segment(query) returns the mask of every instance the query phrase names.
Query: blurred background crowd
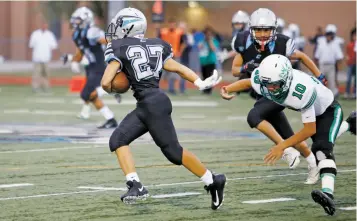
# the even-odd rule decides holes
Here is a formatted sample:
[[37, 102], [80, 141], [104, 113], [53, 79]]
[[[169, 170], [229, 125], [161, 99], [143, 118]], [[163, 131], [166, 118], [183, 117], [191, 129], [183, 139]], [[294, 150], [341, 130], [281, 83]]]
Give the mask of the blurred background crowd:
[[[278, 33], [284, 34], [295, 40], [298, 49], [308, 54], [316, 63], [331, 83], [329, 87], [335, 94], [347, 99], [356, 99], [356, 2], [235, 2], [217, 1], [213, 2], [191, 1], [172, 2], [154, 1], [141, 2], [137, 1], [117, 1], [45, 2], [0, 2], [0, 73], [8, 75], [12, 73], [27, 71], [31, 68], [32, 72], [32, 86], [35, 92], [42, 85], [45, 91], [50, 89], [49, 77], [54, 69], [64, 68], [59, 59], [62, 54], [74, 51], [69, 22], [70, 15], [77, 6], [89, 6], [96, 14], [96, 23], [105, 30], [109, 18], [121, 8], [131, 6], [142, 10], [148, 19], [148, 37], [158, 37], [170, 43], [173, 49], [175, 59], [195, 71], [204, 78], [209, 77], [214, 68], [225, 76], [225, 80], [233, 81], [230, 71], [233, 57], [231, 53], [231, 42], [234, 35], [240, 31], [249, 30], [249, 16], [251, 12], [261, 7], [270, 8], [278, 17]], [[167, 92], [173, 94], [184, 94], [186, 89], [186, 82], [173, 73], [165, 73], [164, 78], [167, 82]], [[294, 68], [306, 70], [299, 61], [295, 61]], [[202, 93], [209, 96], [212, 92], [208, 90]]]

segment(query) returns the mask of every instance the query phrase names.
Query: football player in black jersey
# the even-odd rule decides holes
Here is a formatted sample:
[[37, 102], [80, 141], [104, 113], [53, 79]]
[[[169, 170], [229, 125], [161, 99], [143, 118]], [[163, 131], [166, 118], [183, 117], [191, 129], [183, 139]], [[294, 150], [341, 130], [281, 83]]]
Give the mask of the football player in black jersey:
[[[232, 75], [242, 78], [250, 78], [251, 73], [259, 64], [264, 58], [271, 54], [280, 54], [288, 57], [291, 59], [300, 59], [320, 81], [326, 81], [324, 76], [309, 57], [305, 54], [295, 49], [295, 45], [293, 40], [286, 36], [281, 34], [276, 34], [277, 23], [277, 19], [275, 15], [271, 10], [264, 8], [260, 8], [252, 13], [250, 20], [250, 30], [238, 33], [234, 38], [232, 42], [232, 48], [237, 52], [232, 65]], [[259, 95], [255, 104], [247, 116], [247, 121], [251, 128], [256, 128], [264, 134], [275, 143], [279, 143], [293, 135], [293, 131], [283, 111], [284, 107], [277, 104]], [[315, 159], [306, 142], [302, 142], [294, 148], [300, 151], [307, 160], [309, 165], [309, 174], [305, 184], [313, 184], [318, 181], [317, 168]], [[290, 168], [295, 168], [299, 162], [299, 152], [292, 148], [289, 148], [284, 151], [283, 159], [288, 162]]]
[[225, 174], [212, 174], [199, 160], [194, 154], [183, 148], [180, 144], [171, 118], [172, 106], [170, 99], [158, 86], [163, 69], [177, 73], [183, 78], [193, 83], [201, 90], [213, 87], [221, 80], [216, 71], [208, 78], [203, 81], [191, 70], [172, 59], [172, 48], [167, 42], [157, 38], [144, 38], [147, 26], [146, 18], [139, 10], [132, 8], [125, 8], [118, 12], [109, 25], [106, 35], [109, 42], [105, 54], [105, 59], [108, 64], [101, 82], [103, 89], [111, 94], [111, 82], [118, 71], [123, 71], [126, 75], [134, 92], [134, 96], [137, 100], [137, 107], [125, 117], [110, 137], [109, 146], [111, 151], [116, 153], [120, 165], [126, 177], [128, 190], [120, 199], [125, 203], [133, 203], [148, 196], [148, 191], [141, 183], [136, 170], [132, 155], [128, 145], [137, 138], [148, 132], [167, 159], [174, 164], [184, 166], [190, 171], [201, 179], [205, 184], [205, 188], [212, 196], [211, 208], [216, 211], [223, 203], [223, 192], [226, 181]]
[[74, 73], [80, 73], [80, 68], [79, 63], [84, 57], [88, 64], [85, 66], [86, 76], [86, 83], [80, 95], [85, 104], [84, 104], [81, 112], [77, 117], [85, 119], [89, 118], [90, 112], [90, 103], [92, 103], [99, 112], [103, 115], [106, 120], [106, 122], [97, 128], [114, 128], [118, 125], [111, 110], [103, 102], [100, 97], [107, 93], [101, 88], [100, 84], [106, 65], [104, 61], [104, 55], [103, 44], [106, 44], [104, 32], [95, 25], [93, 12], [88, 7], [80, 7], [72, 14], [70, 23], [71, 22], [73, 29], [73, 34], [72, 38], [77, 47], [75, 55], [71, 56], [66, 55], [63, 57], [64, 62], [71, 61], [71, 68]]

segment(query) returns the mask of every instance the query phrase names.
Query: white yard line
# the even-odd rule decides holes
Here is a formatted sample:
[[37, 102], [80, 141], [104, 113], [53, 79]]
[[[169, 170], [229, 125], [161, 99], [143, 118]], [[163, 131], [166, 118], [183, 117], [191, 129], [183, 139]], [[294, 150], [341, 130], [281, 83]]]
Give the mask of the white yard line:
[[183, 119], [203, 119], [207, 117], [204, 115], [181, 115], [180, 118]]
[[35, 184], [27, 183], [19, 183], [17, 184], [4, 184], [0, 185], [0, 190], [1, 188], [5, 188], [20, 187], [28, 186], [32, 186]]
[[106, 190], [91, 190], [89, 191], [82, 191], [70, 192], [60, 193], [46, 194], [34, 195], [26, 196], [14, 197], [0, 198], [0, 201], [13, 200], [25, 199], [34, 198], [39, 198], [55, 196], [70, 195], [80, 194], [91, 193], [102, 192]]
[[190, 196], [195, 195], [199, 195], [202, 193], [194, 192], [185, 192], [183, 193], [178, 193], [168, 194], [154, 195], [150, 197], [153, 198], [159, 199], [163, 198], [168, 198], [177, 197]]
[[[219, 106], [219, 103], [214, 101], [205, 101], [199, 100], [201, 101], [171, 101], [173, 106], [176, 107], [215, 107]], [[69, 100], [52, 98], [40, 98], [29, 101], [29, 102], [33, 103], [54, 104], [83, 104], [83, 101], [79, 99], [73, 99]], [[135, 105], [137, 101], [134, 99], [123, 99], [123, 101], [119, 104], [117, 102], [115, 99], [105, 99], [103, 100], [105, 104], [113, 105], [117, 104], [120, 105]]]
[[23, 150], [5, 151], [0, 151], [0, 154], [17, 153], [22, 153], [39, 152], [55, 151], [64, 150], [82, 149], [94, 148], [98, 148], [98, 146], [72, 146], [74, 147], [69, 147], [53, 148], [39, 149]]
[[357, 210], [357, 207], [355, 206], [351, 206], [353, 207], [341, 207], [338, 209], [343, 210], [344, 210], [348, 211]]
[[85, 186], [80, 186], [76, 188], [83, 189], [98, 190], [113, 191], [125, 191], [128, 189], [126, 188], [122, 188], [106, 187], [101, 187]]
[[[19, 153], [41, 152], [53, 151], [64, 150], [85, 149], [96, 148], [101, 148], [104, 146], [98, 146], [94, 145], [96, 146], [74, 146], [55, 148], [48, 148], [36, 149], [24, 150], [4, 151], [0, 151], [0, 154]], [[231, 141], [242, 140], [242, 138], [238, 137], [236, 138], [229, 138], [215, 139], [195, 140], [185, 140], [179, 142], [181, 143], [198, 143], [202, 142], [223, 141]], [[155, 144], [154, 141], [150, 140], [151, 141], [145, 141], [145, 143], [140, 143], [140, 141], [133, 142], [133, 146], [147, 145], [151, 145]], [[91, 141], [80, 141], [76, 142], [72, 142], [74, 143], [83, 144], [95, 144]], [[101, 139], [104, 140], [108, 141], [109, 137], [105, 138]], [[99, 143], [102, 144], [107, 144], [108, 142], [102, 142], [104, 143]]]
[[297, 199], [291, 198], [273, 198], [275, 199], [270, 199], [258, 200], [254, 200], [244, 201], [241, 203], [248, 204], [256, 204], [267, 203], [278, 202], [293, 201]]

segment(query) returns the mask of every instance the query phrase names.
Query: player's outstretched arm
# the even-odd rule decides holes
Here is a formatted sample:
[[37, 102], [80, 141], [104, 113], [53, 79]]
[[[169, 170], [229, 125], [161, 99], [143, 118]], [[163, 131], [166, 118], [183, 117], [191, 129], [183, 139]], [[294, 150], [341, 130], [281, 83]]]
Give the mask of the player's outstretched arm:
[[166, 71], [178, 73], [181, 77], [192, 83], [200, 89], [198, 90], [204, 90], [213, 87], [217, 84], [222, 80], [222, 77], [218, 75], [217, 71], [215, 69], [211, 77], [208, 78], [203, 81], [196, 75], [194, 71], [170, 58], [164, 64], [164, 68]]
[[282, 157], [283, 153], [284, 150], [289, 147], [294, 146], [304, 141], [312, 136], [316, 133], [316, 121], [312, 122], [304, 123], [304, 128], [286, 140], [273, 147], [267, 155], [265, 155], [264, 159], [265, 163], [269, 164], [273, 164]]
[[101, 81], [101, 85], [104, 90], [108, 93], [110, 93], [112, 92], [111, 83], [113, 80], [115, 76], [120, 68], [120, 64], [118, 61], [114, 60], [112, 60], [107, 66], [105, 70], [104, 74]]
[[237, 81], [229, 85], [225, 86], [224, 85], [221, 89], [221, 95], [223, 99], [229, 100], [233, 98], [235, 96], [231, 94], [230, 93], [243, 91], [248, 89], [252, 87], [251, 83], [251, 79], [243, 79], [238, 81]]
[[236, 77], [239, 77], [240, 76], [243, 64], [243, 59], [241, 55], [242, 54], [237, 53], [236, 54], [232, 63], [232, 75]]

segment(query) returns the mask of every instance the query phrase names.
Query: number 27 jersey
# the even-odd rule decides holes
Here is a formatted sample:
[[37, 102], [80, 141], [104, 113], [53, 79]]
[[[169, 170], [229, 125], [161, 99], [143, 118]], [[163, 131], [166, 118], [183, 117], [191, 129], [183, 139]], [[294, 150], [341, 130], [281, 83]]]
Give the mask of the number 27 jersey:
[[108, 44], [105, 53], [105, 60], [108, 64], [113, 60], [119, 61], [121, 70], [125, 73], [134, 92], [139, 92], [149, 88], [159, 88], [159, 83], [165, 61], [173, 56], [170, 44], [158, 38], [138, 38], [128, 37], [126, 38], [114, 40]]
[[290, 88], [286, 96], [279, 99], [274, 99], [268, 92], [267, 88], [261, 85], [259, 81], [259, 70], [256, 68], [251, 77], [251, 83], [254, 90], [261, 95], [274, 102], [293, 110], [302, 112], [302, 123], [316, 122], [316, 116], [322, 115], [325, 111], [332, 103], [334, 99], [334, 96], [331, 90], [326, 87], [319, 81], [314, 77], [307, 74], [301, 71], [293, 69], [293, 78], [291, 83]]

